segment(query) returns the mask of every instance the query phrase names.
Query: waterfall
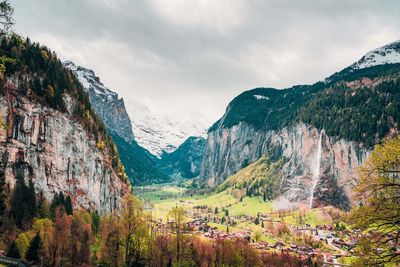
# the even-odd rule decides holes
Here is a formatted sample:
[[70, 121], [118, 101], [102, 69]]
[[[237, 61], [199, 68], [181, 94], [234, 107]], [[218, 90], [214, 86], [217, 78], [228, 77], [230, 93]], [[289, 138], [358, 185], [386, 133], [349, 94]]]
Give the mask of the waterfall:
[[312, 185], [310, 193], [310, 199], [309, 208], [311, 209], [313, 204], [314, 192], [319, 180], [320, 176], [321, 155], [322, 153], [322, 135], [323, 131], [322, 129], [319, 135], [318, 146], [317, 151], [314, 162], [312, 172]]

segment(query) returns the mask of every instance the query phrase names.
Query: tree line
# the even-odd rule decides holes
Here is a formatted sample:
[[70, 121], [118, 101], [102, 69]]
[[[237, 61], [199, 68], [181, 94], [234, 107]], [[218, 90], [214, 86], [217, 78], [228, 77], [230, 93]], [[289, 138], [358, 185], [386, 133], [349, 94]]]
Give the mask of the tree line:
[[0, 206], [1, 210], [0, 223], [0, 248], [4, 248], [7, 256], [22, 259], [34, 266], [165, 266], [307, 266], [311, 266], [309, 260], [302, 260], [294, 255], [282, 253], [261, 253], [252, 247], [248, 240], [242, 239], [229, 240], [225, 239], [207, 240], [190, 232], [189, 228], [186, 222], [185, 212], [182, 208], [176, 207], [169, 212], [169, 223], [162, 225], [145, 211], [140, 200], [132, 195], [128, 195], [122, 200], [120, 213], [99, 215], [96, 210], [72, 209], [71, 197], [61, 192], [55, 194], [50, 204], [44, 197], [42, 193], [35, 194], [34, 185], [30, 180], [26, 186], [22, 180], [12, 190], [5, 180], [4, 168], [0, 167]]

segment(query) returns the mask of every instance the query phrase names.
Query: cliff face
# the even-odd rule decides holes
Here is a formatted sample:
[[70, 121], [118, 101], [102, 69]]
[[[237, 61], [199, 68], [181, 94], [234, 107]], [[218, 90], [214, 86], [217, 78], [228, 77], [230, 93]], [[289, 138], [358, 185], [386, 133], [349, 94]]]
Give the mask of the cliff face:
[[[352, 187], [357, 183], [356, 169], [363, 163], [374, 146], [382, 140], [400, 132], [400, 66], [398, 54], [399, 43], [397, 42], [371, 52], [354, 64], [331, 76], [324, 81], [309, 85], [302, 85], [280, 90], [272, 88], [258, 88], [244, 92], [230, 102], [223, 117], [210, 128], [204, 154], [200, 176], [201, 180], [209, 186], [214, 186], [222, 183], [230, 176], [264, 156], [268, 159], [268, 165], [276, 163], [283, 164], [282, 169], [271, 174], [274, 181], [279, 181], [279, 185], [273, 188], [274, 192], [270, 192], [271, 188], [258, 187], [254, 192], [277, 197], [281, 196], [293, 203], [304, 203], [311, 207], [322, 205], [333, 205], [347, 210], [353, 203]], [[246, 179], [237, 175], [223, 185]], [[262, 183], [268, 187], [270, 177], [264, 177]]]
[[351, 204], [351, 188], [356, 182], [355, 170], [367, 157], [369, 150], [361, 147], [356, 143], [334, 138], [327, 136], [323, 130], [319, 131], [314, 127], [299, 123], [293, 126], [284, 128], [278, 131], [274, 130], [263, 131], [257, 130], [244, 122], [227, 129], [221, 128], [209, 133], [203, 159], [200, 177], [211, 186], [222, 183], [227, 177], [237, 172], [248, 164], [257, 160], [267, 153], [273, 162], [282, 158], [285, 162], [283, 166], [278, 195], [282, 196], [292, 202], [300, 202], [314, 207], [321, 205], [332, 205], [342, 208], [348, 208]]
[[[16, 93], [6, 90], [4, 96], [0, 96], [0, 119], [7, 127], [0, 127], [0, 153], [6, 170], [6, 180], [13, 188], [17, 179], [33, 180], [36, 191], [42, 191], [47, 199], [51, 200], [55, 192], [63, 192], [70, 195], [75, 206], [86, 208], [95, 208], [102, 213], [107, 213], [119, 208], [121, 198], [129, 192], [127, 185], [118, 178], [112, 168], [109, 158], [97, 148], [94, 137], [89, 135], [80, 122], [73, 119], [72, 114], [75, 107], [75, 100], [66, 93], [62, 96], [68, 112], [61, 112], [40, 104]], [[10, 88], [18, 88], [18, 82], [8, 84]]]
[[130, 142], [134, 140], [131, 122], [125, 107], [124, 100], [118, 97], [118, 94], [110, 90], [101, 83], [99, 79], [92, 70], [77, 66], [72, 61], [67, 61], [63, 63], [65, 67], [71, 70], [76, 76], [82, 84], [90, 99], [90, 102], [96, 114], [100, 116], [110, 132], [111, 131], [124, 139], [125, 141]]

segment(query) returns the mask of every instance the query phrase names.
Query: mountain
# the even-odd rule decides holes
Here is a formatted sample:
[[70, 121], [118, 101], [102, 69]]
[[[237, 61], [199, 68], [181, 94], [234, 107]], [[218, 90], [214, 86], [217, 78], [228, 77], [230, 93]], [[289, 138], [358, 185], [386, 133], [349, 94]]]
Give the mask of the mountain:
[[163, 173], [163, 169], [159, 168], [159, 163], [160, 159], [150, 153], [145, 149], [139, 145], [137, 143], [135, 140], [128, 142], [126, 140], [115, 134], [111, 134], [115, 143], [116, 143], [121, 160], [124, 164], [126, 173], [130, 178], [134, 185], [141, 185], [163, 183], [171, 181], [169, 175], [164, 172]]
[[136, 141], [141, 146], [147, 149], [151, 153], [159, 158], [165, 152], [170, 153], [177, 149], [184, 141], [191, 136], [202, 137], [206, 136], [207, 127], [203, 122], [202, 116], [198, 114], [193, 115], [187, 120], [180, 120], [165, 116], [158, 115], [151, 111], [148, 107], [136, 102], [129, 102], [127, 106], [132, 122], [132, 126]]
[[62, 64], [55, 54], [45, 47], [15, 35], [1, 40], [1, 55], [10, 58], [4, 66], [6, 71], [0, 80], [0, 156], [8, 185], [13, 189], [19, 180], [27, 183], [31, 180], [34, 184], [36, 192], [41, 192], [50, 202], [55, 193], [62, 192], [66, 195], [70, 196], [75, 207], [94, 208], [103, 213], [110, 213], [119, 208], [122, 197], [130, 192], [129, 185], [113, 141], [109, 135], [102, 121], [97, 117], [81, 84]]
[[131, 121], [125, 107], [123, 98], [118, 98], [118, 94], [109, 89], [102, 84], [99, 79], [92, 70], [76, 65], [70, 61], [65, 61], [64, 66], [72, 71], [82, 84], [89, 96], [90, 102], [96, 112], [104, 122], [114, 141], [118, 149], [121, 160], [124, 165], [126, 173], [132, 183], [138, 185], [165, 182], [169, 180], [169, 177], [158, 169], [156, 161], [159, 160], [138, 144], [133, 134]]
[[118, 94], [112, 91], [103, 85], [93, 71], [89, 69], [80, 66], [76, 66], [72, 61], [66, 61], [62, 64], [67, 68], [71, 70], [82, 84], [86, 92], [88, 93], [91, 104], [95, 111], [103, 120], [110, 132], [113, 132], [127, 141], [130, 142], [134, 140], [132, 128], [130, 119], [126, 111], [124, 101], [122, 98], [118, 98]]
[[[207, 186], [215, 186], [228, 181], [239, 181], [238, 177], [230, 178], [242, 169], [263, 157], [268, 157], [268, 165], [282, 163], [282, 173], [274, 172], [268, 177], [260, 178], [253, 186], [252, 194], [267, 194], [284, 197], [291, 202], [302, 203], [315, 207], [321, 205], [331, 205], [347, 209], [353, 204], [352, 187], [357, 183], [355, 171], [366, 159], [374, 145], [384, 138], [399, 132], [400, 123], [400, 64], [387, 64], [370, 66], [373, 62], [398, 63], [393, 58], [394, 52], [387, 52], [398, 47], [395, 43], [379, 49], [390, 59], [381, 58], [384, 54], [375, 50], [369, 53], [356, 63], [322, 82], [311, 85], [295, 86], [287, 89], [259, 88], [247, 91], [236, 97], [228, 106], [224, 115], [209, 130], [201, 168], [200, 178]], [[274, 192], [269, 192], [267, 180], [274, 176]], [[370, 58], [371, 53], [381, 55], [379, 60]], [[248, 185], [252, 185], [254, 177], [248, 177]]]
[[400, 40], [375, 49], [369, 52], [358, 61], [351, 65], [350, 68], [354, 70], [375, 66], [380, 65], [391, 64], [400, 62]]
[[198, 176], [200, 172], [201, 165], [204, 149], [206, 143], [206, 139], [199, 137], [190, 137], [174, 151], [170, 153], [164, 152], [161, 156], [161, 158], [158, 163], [162, 171], [170, 176], [174, 178], [193, 178]]

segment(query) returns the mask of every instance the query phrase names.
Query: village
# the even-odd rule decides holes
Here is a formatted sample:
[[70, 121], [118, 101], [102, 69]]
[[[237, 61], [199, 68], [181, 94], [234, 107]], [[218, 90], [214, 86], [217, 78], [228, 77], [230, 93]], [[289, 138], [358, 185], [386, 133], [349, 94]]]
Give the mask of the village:
[[[289, 216], [290, 212], [281, 211], [277, 212], [259, 213], [255, 216], [247, 215], [229, 215], [229, 205], [221, 210], [217, 207], [210, 207], [206, 205], [193, 205], [193, 202], [183, 200], [179, 200], [176, 204], [192, 204], [192, 209], [186, 209], [187, 222], [186, 220], [183, 231], [189, 234], [198, 235], [210, 240], [223, 239], [246, 239], [253, 246], [257, 249], [266, 253], [271, 252], [285, 252], [295, 254], [302, 258], [318, 258], [327, 266], [348, 266], [347, 262], [353, 255], [358, 233], [349, 229], [342, 223], [315, 225], [313, 226], [303, 222], [301, 218], [295, 223], [289, 223], [285, 222], [285, 218]], [[157, 226], [157, 231], [164, 232], [170, 231], [171, 226], [175, 224], [174, 220], [158, 218], [155, 222]]]

